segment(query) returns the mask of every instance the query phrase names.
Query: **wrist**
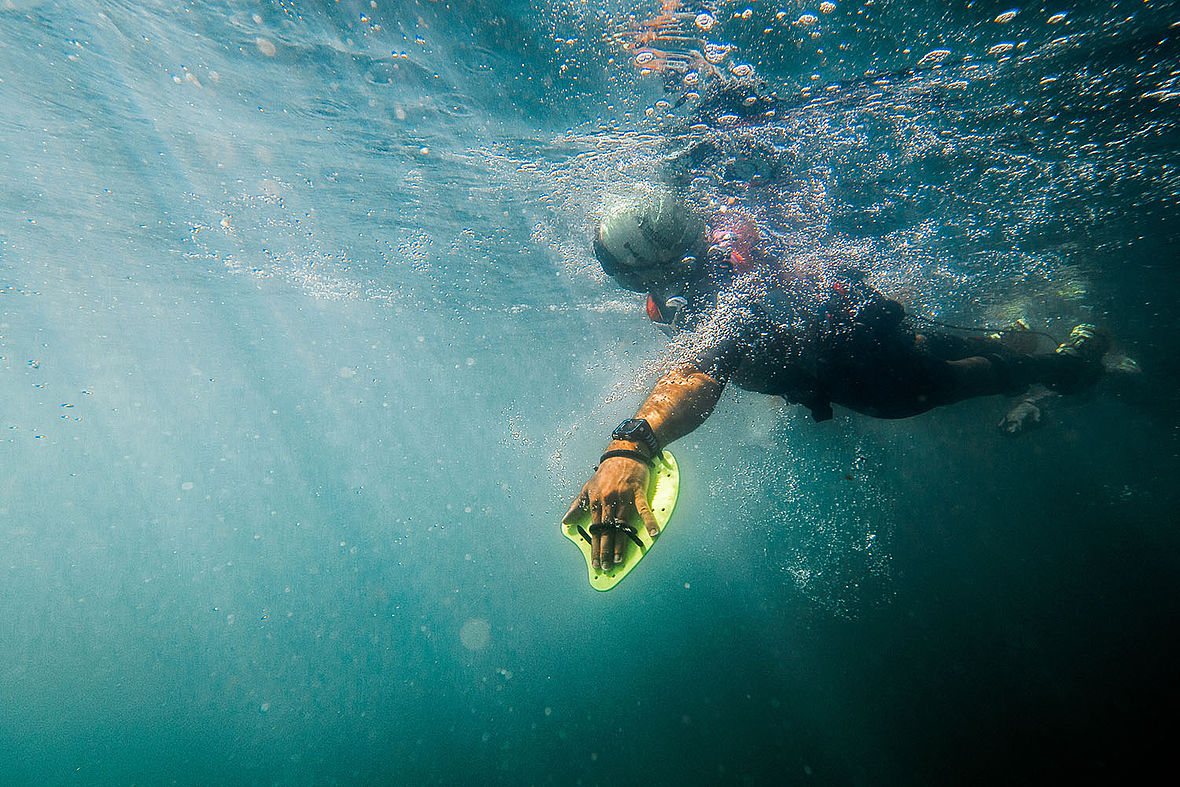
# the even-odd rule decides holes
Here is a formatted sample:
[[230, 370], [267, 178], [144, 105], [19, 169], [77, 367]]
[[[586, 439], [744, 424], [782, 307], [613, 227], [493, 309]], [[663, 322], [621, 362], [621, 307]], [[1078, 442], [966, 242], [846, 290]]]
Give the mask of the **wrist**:
[[599, 466], [608, 459], [621, 458], [625, 458], [633, 462], [637, 462], [649, 468], [654, 467], [654, 460], [640, 451], [623, 448], [618, 449], [608, 449], [599, 459]]
[[640, 442], [629, 440], [613, 439], [604, 450], [609, 451], [624, 450], [637, 452], [650, 459], [653, 455], [648, 446]]

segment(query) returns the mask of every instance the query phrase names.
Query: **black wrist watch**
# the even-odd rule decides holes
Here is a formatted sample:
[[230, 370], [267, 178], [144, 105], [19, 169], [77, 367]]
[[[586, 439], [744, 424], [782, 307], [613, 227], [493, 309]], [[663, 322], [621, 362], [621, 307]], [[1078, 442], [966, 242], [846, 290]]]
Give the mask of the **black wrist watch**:
[[657, 440], [648, 422], [643, 419], [626, 419], [612, 432], [612, 439], [629, 441], [644, 445], [650, 452], [652, 457], [659, 455], [661, 450]]

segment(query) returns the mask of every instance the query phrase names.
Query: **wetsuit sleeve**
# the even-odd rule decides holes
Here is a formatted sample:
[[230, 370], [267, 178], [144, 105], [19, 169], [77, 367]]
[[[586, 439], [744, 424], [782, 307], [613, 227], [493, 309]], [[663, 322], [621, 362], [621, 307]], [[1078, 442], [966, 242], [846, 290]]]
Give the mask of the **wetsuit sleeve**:
[[689, 365], [723, 385], [727, 384], [747, 359], [756, 357], [760, 336], [769, 335], [769, 329], [760, 311], [739, 292], [723, 293], [723, 302], [697, 323], [691, 335], [686, 337], [688, 348], [687, 359]]
[[742, 358], [742, 343], [739, 337], [726, 337], [716, 341], [709, 342], [704, 345], [692, 355], [689, 362], [695, 368], [723, 385], [728, 383], [730, 378], [740, 365]]

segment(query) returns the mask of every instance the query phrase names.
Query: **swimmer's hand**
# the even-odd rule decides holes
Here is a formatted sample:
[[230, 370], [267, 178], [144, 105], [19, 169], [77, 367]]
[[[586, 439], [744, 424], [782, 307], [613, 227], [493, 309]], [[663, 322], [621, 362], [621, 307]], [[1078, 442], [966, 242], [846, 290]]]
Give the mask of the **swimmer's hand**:
[[[659, 526], [646, 498], [650, 477], [649, 467], [642, 461], [626, 456], [615, 455], [601, 461], [595, 473], [582, 489], [563, 519], [563, 524], [571, 524], [580, 510], [589, 510], [591, 517], [591, 563], [594, 570], [608, 570], [622, 562], [630, 539], [617, 525], [630, 525], [637, 512], [652, 538], [659, 535]], [[636, 418], [647, 420], [656, 437], [658, 445], [666, 446], [697, 428], [707, 418], [719, 399], [724, 384], [702, 371], [694, 364], [684, 364], [665, 373], [636, 414]], [[631, 441], [619, 440], [608, 444], [607, 450], [641, 451], [643, 447]]]
[[1038, 385], [1033, 387], [1007, 412], [998, 425], [1001, 430], [1010, 435], [1018, 435], [1029, 431], [1044, 424], [1044, 413], [1041, 403], [1056, 396], [1053, 392], [1043, 386]]
[[999, 425], [1004, 432], [1010, 435], [1017, 435], [1030, 430], [1041, 424], [1042, 413], [1039, 407], [1029, 401], [1021, 401], [1004, 416]]
[[585, 485], [563, 518], [563, 524], [570, 524], [582, 510], [590, 510], [592, 542], [591, 548], [592, 566], [595, 570], [609, 571], [614, 565], [621, 564], [630, 541], [626, 534], [614, 527], [598, 528], [593, 525], [618, 523], [629, 524], [637, 511], [652, 538], [659, 535], [658, 524], [646, 498], [650, 470], [643, 462], [626, 457], [612, 457], [601, 462], [594, 475]]

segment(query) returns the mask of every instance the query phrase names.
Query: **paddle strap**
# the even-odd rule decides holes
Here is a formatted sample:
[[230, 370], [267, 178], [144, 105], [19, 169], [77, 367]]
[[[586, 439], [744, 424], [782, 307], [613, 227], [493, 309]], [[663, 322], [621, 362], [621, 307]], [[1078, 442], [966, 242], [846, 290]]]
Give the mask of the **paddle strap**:
[[636, 528], [622, 522], [615, 522], [611, 523], [604, 523], [592, 524], [589, 529], [589, 535], [581, 525], [577, 526], [579, 533], [587, 543], [592, 543], [591, 534], [596, 534], [611, 529], [615, 529], [621, 531], [625, 534], [642, 550], [645, 546], [637, 532]]

